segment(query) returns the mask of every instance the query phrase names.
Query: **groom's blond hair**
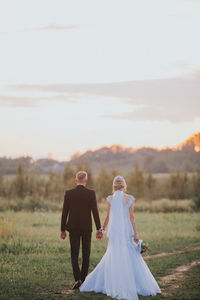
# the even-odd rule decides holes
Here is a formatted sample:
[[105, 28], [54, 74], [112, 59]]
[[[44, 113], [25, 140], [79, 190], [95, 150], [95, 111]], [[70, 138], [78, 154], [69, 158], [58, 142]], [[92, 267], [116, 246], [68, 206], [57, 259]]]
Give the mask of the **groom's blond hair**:
[[88, 172], [83, 171], [79, 171], [78, 173], [77, 171], [76, 177], [77, 181], [82, 182], [86, 179], [87, 181], [87, 176], [88, 178], [87, 173]]

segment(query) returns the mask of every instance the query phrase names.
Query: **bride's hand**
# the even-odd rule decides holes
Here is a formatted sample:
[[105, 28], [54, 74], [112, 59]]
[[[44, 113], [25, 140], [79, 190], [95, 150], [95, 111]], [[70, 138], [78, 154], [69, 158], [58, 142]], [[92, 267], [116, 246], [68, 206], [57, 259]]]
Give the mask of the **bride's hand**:
[[137, 234], [134, 236], [134, 240], [137, 244], [139, 240], [139, 239], [138, 235]]

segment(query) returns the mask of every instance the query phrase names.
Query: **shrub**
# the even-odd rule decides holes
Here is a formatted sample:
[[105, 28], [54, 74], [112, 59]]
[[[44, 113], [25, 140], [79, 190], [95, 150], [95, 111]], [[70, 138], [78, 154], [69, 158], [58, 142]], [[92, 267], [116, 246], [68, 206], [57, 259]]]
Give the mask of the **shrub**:
[[44, 199], [39, 197], [34, 197], [30, 196], [26, 198], [25, 199], [23, 202], [22, 208], [28, 211], [33, 211], [40, 210], [47, 211], [48, 209], [47, 205], [44, 201]]
[[200, 194], [198, 197], [197, 195], [194, 199], [193, 197], [192, 205], [192, 209], [196, 211], [200, 211]]

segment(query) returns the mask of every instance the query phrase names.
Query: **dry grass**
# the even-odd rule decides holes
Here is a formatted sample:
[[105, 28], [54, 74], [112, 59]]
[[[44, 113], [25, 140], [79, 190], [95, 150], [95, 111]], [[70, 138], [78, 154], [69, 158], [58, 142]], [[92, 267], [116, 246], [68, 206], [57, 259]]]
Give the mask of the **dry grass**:
[[4, 240], [8, 240], [9, 238], [13, 238], [16, 233], [16, 228], [17, 216], [13, 217], [7, 216], [0, 216], [0, 237]]

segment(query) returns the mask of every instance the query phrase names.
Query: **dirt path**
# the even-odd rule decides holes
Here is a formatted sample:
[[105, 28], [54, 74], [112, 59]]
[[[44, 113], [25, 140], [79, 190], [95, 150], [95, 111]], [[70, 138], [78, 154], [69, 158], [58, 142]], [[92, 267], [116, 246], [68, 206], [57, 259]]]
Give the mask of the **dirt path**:
[[184, 248], [181, 250], [179, 250], [171, 252], [164, 252], [152, 255], [143, 256], [143, 257], [146, 261], [147, 258], [147, 260], [152, 258], [161, 257], [177, 254], [179, 254], [187, 252], [195, 251], [200, 250], [200, 246], [195, 246], [197, 247], [188, 247]]
[[76, 292], [73, 290], [61, 290], [60, 292], [61, 294], [70, 295], [74, 294]]
[[41, 292], [40, 295], [47, 295], [52, 294], [50, 295], [54, 294], [56, 298], [56, 295], [62, 294], [68, 296], [76, 293], [77, 291], [78, 290], [74, 291], [76, 290], [72, 290], [68, 289], [70, 290], [52, 290], [45, 292]]
[[[198, 265], [200, 264], [200, 260], [196, 260], [192, 262], [192, 263], [184, 265], [179, 266], [175, 268], [173, 273], [169, 275], [162, 277], [158, 278], [158, 281], [166, 287], [167, 288], [162, 289], [162, 294], [170, 296], [169, 292], [165, 292], [165, 289], [169, 290], [169, 286], [170, 286], [170, 290], [173, 290], [179, 287], [178, 283], [184, 278], [184, 273], [194, 266]], [[160, 257], [162, 257], [170, 255], [179, 254], [192, 251], [196, 251], [200, 250], [200, 246], [196, 246], [194, 247], [187, 247], [180, 250], [175, 251], [171, 252], [164, 252], [152, 255], [144, 256], [142, 257], [146, 260], [153, 258]], [[63, 294], [67, 296], [73, 295], [76, 292], [73, 290], [60, 290], [55, 293], [59, 294]]]
[[182, 265], [175, 268], [173, 273], [163, 277], [161, 277], [157, 280], [166, 287], [163, 289], [162, 290], [162, 294], [165, 295], [170, 295], [170, 292], [166, 292], [165, 289], [170, 290], [174, 290], [178, 288], [181, 281], [183, 281], [184, 277], [184, 273], [191, 269], [193, 267], [197, 265], [200, 265], [200, 259], [198, 260], [196, 260], [188, 264]]

